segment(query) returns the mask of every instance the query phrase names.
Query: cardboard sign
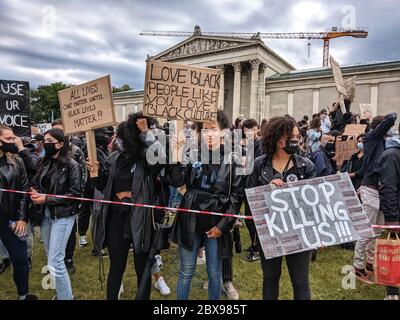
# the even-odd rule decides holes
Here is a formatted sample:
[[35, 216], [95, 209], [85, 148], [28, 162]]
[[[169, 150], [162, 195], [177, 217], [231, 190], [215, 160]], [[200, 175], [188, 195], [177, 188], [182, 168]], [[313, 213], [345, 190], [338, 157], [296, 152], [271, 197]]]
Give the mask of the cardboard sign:
[[343, 81], [343, 76], [341, 71], [339, 63], [331, 56], [330, 57], [330, 62], [334, 78], [335, 83], [337, 90], [339, 93], [345, 95], [343, 96], [347, 96], [347, 92], [344, 80]]
[[373, 116], [372, 111], [371, 104], [359, 104], [360, 110], [360, 118], [363, 119], [372, 119]]
[[344, 161], [349, 160], [352, 156], [354, 154], [358, 152], [357, 141], [354, 137], [353, 139], [349, 139], [345, 141], [341, 141], [337, 140], [335, 146], [335, 156], [333, 160], [335, 160], [337, 165], [340, 166], [342, 165]]
[[58, 92], [60, 106], [65, 134], [70, 134], [110, 126], [116, 124], [114, 108], [112, 96], [111, 84], [109, 74], [107, 76], [76, 86], [62, 90]]
[[344, 81], [347, 94], [346, 97], [353, 102], [354, 102], [356, 94], [356, 82], [357, 76], [354, 76]]
[[207, 68], [203, 68], [186, 65], [153, 61], [147, 61], [146, 70], [143, 111], [145, 115], [160, 118], [165, 118], [169, 120], [184, 120], [202, 122], [212, 122], [216, 121], [221, 76], [220, 70]]
[[6, 125], [13, 129], [14, 134], [18, 136], [31, 136], [30, 112], [29, 83], [30, 82], [22, 81], [0, 80], [0, 124]]
[[361, 124], [348, 124], [350, 125], [346, 125], [343, 135], [358, 137], [360, 135], [365, 133], [367, 125]]
[[320, 247], [324, 247], [353, 241], [370, 237], [374, 234], [369, 221], [363, 209], [351, 182], [348, 173], [306, 180], [285, 183], [284, 187], [278, 188], [272, 185], [265, 185], [246, 190], [246, 194], [262, 248], [266, 259], [307, 251]]

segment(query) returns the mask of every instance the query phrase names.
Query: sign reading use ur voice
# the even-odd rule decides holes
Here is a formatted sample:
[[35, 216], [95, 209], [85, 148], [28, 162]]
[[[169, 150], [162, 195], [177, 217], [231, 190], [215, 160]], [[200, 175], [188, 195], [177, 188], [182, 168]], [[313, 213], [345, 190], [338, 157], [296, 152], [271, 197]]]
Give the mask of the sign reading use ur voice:
[[221, 76], [220, 71], [216, 69], [196, 67], [188, 65], [153, 61], [148, 61], [146, 67], [143, 111], [145, 115], [158, 118], [165, 118], [169, 120], [185, 120], [201, 122], [212, 122], [216, 121]]
[[348, 174], [338, 174], [324, 177], [285, 183], [284, 187], [278, 188], [271, 185], [261, 186], [246, 190], [246, 194], [262, 248], [266, 259], [282, 256], [304, 251], [308, 251], [320, 247], [325, 247], [371, 237], [373, 233], [371, 226], [354, 189]]

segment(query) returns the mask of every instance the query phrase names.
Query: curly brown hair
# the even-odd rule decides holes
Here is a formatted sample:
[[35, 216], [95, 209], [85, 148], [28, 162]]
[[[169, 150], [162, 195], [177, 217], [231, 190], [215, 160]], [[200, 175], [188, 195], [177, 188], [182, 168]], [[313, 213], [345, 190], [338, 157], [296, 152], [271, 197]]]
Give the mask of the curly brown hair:
[[264, 130], [262, 134], [262, 148], [263, 152], [270, 156], [274, 154], [276, 150], [278, 141], [286, 134], [290, 139], [293, 133], [293, 129], [298, 126], [295, 119], [291, 117], [272, 117], [269, 121]]

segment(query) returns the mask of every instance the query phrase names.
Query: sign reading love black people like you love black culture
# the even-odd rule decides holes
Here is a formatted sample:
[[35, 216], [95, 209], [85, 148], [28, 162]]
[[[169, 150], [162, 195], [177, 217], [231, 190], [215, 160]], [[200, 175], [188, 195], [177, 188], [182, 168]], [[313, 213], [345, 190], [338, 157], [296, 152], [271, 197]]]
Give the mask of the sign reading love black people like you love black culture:
[[284, 187], [278, 188], [272, 185], [261, 186], [246, 190], [246, 194], [254, 220], [259, 238], [264, 254], [267, 259], [334, 245], [363, 239], [373, 236], [373, 231], [350, 180], [348, 174], [340, 174], [307, 180], [296, 181], [285, 183]]
[[6, 125], [12, 128], [15, 135], [20, 136], [31, 136], [30, 110], [29, 83], [30, 82], [24, 81], [0, 80], [0, 124]]

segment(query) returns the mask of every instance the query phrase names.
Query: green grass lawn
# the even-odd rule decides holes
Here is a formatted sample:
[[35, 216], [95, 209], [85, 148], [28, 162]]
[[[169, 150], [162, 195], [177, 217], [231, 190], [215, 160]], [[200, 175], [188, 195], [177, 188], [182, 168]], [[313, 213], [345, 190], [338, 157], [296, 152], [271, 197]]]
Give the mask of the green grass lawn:
[[[381, 286], [369, 285], [357, 282], [355, 289], [342, 289], [342, 278], [346, 275], [341, 273], [344, 266], [352, 264], [353, 252], [345, 251], [336, 247], [331, 247], [318, 252], [317, 262], [312, 263], [311, 270], [312, 299], [335, 299], [340, 300], [373, 299], [382, 300], [385, 294], [385, 288]], [[91, 246], [81, 248], [77, 246], [74, 260], [77, 272], [71, 276], [73, 291], [76, 299], [81, 300], [94, 299], [105, 299], [105, 288], [101, 290], [99, 280], [99, 265], [98, 258], [91, 257]], [[245, 260], [246, 252], [239, 254], [234, 254], [234, 284], [239, 293], [241, 299], [262, 299], [262, 273], [259, 261], [250, 263]], [[42, 267], [46, 265], [46, 259], [43, 244], [39, 242], [38, 237], [39, 232], [36, 232], [36, 238], [34, 244], [33, 267], [30, 274], [30, 291], [41, 299], [50, 299], [55, 295], [55, 291], [50, 289], [46, 290], [42, 288], [42, 280], [45, 275], [41, 273]], [[163, 264], [162, 270], [165, 279], [173, 293], [167, 297], [161, 296], [157, 290], [153, 289], [152, 294], [152, 299], [175, 299], [175, 289], [178, 272], [178, 262], [177, 247], [172, 244], [171, 249], [162, 252]], [[197, 269], [197, 273], [192, 282], [191, 299], [207, 299], [207, 291], [203, 290], [203, 284], [207, 279], [204, 265], [199, 265]], [[10, 269], [0, 276], [0, 300], [16, 299], [16, 290], [12, 278], [12, 272]], [[124, 299], [133, 299], [136, 291], [136, 279], [133, 269], [132, 254], [128, 262], [123, 282], [125, 291], [122, 297]], [[292, 291], [289, 277], [285, 265], [281, 280], [280, 293], [280, 299], [292, 299]], [[249, 242], [247, 229], [243, 227], [241, 231], [243, 249], [249, 246]], [[108, 258], [105, 258], [105, 271], [108, 271]]]

